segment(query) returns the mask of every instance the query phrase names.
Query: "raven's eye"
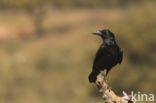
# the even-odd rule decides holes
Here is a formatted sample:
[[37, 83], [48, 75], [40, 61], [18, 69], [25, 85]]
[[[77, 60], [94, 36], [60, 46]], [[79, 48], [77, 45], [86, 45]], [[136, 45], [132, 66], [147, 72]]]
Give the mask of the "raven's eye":
[[104, 33], [102, 36], [103, 39], [106, 39], [107, 37]]

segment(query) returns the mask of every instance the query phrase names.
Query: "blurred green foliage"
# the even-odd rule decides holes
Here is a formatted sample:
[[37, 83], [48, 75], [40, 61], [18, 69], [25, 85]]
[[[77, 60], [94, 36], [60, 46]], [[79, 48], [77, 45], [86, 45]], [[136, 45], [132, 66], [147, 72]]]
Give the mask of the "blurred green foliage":
[[52, 7], [61, 8], [72, 8], [70, 7], [75, 8], [104, 8], [108, 7], [107, 8], [117, 7], [121, 6], [119, 7], [124, 7], [128, 5], [135, 4], [139, 4], [149, 2], [155, 2], [155, 0], [147, 0], [149, 1], [145, 0], [30, 0], [32, 1], [24, 0], [1, 0], [0, 2], [1, 8], [21, 8], [34, 7], [38, 6], [36, 7], [46, 6], [48, 4], [54, 6]]

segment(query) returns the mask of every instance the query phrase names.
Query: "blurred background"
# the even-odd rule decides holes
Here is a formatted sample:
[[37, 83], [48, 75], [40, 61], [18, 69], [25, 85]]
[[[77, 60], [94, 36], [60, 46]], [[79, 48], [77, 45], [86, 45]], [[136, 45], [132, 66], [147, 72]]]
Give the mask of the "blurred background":
[[132, 90], [136, 92], [156, 94], [156, 52], [156, 4], [155, 0], [63, 0], [0, 0], [0, 102], [3, 103], [104, 103], [98, 91], [96, 86], [88, 83], [88, 76], [91, 71], [94, 57], [97, 50], [102, 41], [99, 37], [90, 34], [91, 32], [103, 29], [109, 29], [115, 33], [116, 39], [120, 46], [123, 50], [124, 54], [123, 62], [112, 69], [108, 76], [109, 83], [113, 89], [117, 94], [122, 96], [122, 92], [123, 90], [130, 94]]

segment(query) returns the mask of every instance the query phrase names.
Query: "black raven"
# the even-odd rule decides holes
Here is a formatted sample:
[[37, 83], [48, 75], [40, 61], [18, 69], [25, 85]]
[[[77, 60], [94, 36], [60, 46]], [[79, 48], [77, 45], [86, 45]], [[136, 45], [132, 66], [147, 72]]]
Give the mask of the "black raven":
[[92, 71], [89, 76], [89, 82], [91, 83], [96, 81], [97, 76], [100, 72], [100, 71], [104, 70], [106, 71], [106, 75], [105, 73], [106, 77], [108, 73], [111, 69], [111, 68], [117, 64], [121, 64], [123, 56], [123, 53], [119, 46], [117, 44], [115, 40], [115, 36], [114, 35], [111, 31], [106, 29], [107, 30], [102, 30], [95, 32], [93, 32], [93, 34], [98, 35], [102, 38], [103, 42], [100, 47], [96, 54], [96, 57], [95, 57]]

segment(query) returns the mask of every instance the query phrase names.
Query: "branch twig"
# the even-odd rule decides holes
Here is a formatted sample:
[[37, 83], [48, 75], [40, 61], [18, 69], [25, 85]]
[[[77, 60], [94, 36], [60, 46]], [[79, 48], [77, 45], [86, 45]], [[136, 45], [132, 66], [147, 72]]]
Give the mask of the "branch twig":
[[103, 71], [101, 71], [97, 77], [96, 83], [95, 83], [99, 89], [99, 92], [102, 93], [102, 96], [105, 102], [106, 103], [134, 103], [136, 102], [132, 100], [128, 100], [118, 96], [113, 92], [107, 82], [106, 77], [105, 79], [106, 75], [105, 77], [105, 72]]

